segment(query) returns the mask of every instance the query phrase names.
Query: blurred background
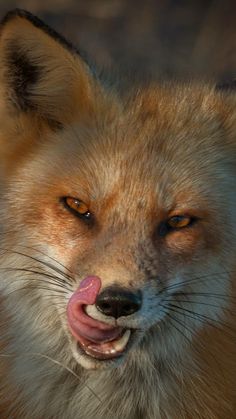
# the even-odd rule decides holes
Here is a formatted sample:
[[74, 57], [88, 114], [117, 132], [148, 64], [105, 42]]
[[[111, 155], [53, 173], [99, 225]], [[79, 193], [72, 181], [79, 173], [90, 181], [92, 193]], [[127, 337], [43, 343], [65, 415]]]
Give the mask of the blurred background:
[[220, 81], [236, 78], [236, 0], [95, 0], [0, 0], [0, 14], [2, 18], [8, 10], [18, 7], [26, 9], [37, 15], [47, 23], [85, 51], [99, 67], [127, 67], [140, 73], [150, 74], [154, 78], [164, 77], [181, 79], [190, 78], [212, 79]]

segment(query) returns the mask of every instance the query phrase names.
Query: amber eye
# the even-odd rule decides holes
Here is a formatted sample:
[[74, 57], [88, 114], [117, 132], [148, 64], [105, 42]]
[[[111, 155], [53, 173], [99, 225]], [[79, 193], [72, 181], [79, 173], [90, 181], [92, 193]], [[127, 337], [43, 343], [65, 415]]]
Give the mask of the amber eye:
[[158, 230], [160, 236], [164, 237], [169, 233], [176, 230], [184, 229], [185, 227], [189, 227], [196, 223], [199, 219], [198, 217], [193, 217], [185, 215], [175, 215], [164, 221], [160, 223]]
[[81, 218], [90, 219], [91, 215], [91, 214], [88, 207], [84, 202], [72, 197], [64, 197], [63, 200], [63, 202], [66, 208], [70, 210], [73, 213]]
[[193, 218], [189, 216], [181, 215], [178, 215], [171, 217], [167, 222], [168, 227], [172, 228], [177, 229], [183, 228], [188, 226], [193, 222]]

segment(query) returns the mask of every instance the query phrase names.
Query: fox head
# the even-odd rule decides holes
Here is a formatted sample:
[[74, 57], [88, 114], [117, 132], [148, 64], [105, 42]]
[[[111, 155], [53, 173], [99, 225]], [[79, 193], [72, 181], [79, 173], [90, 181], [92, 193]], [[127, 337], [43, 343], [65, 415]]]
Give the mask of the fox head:
[[13, 343], [24, 350], [36, 347], [44, 353], [60, 349], [64, 357], [89, 369], [107, 368], [131, 361], [146, 353], [153, 362], [172, 361], [183, 354], [193, 341], [198, 339], [203, 329], [222, 321], [230, 307], [235, 265], [236, 237], [236, 118], [234, 94], [196, 83], [183, 85], [154, 83], [141, 87], [114, 82], [114, 85], [102, 80], [74, 48], [67, 41], [30, 14], [19, 10], [7, 15], [2, 25], [0, 41], [0, 78], [1, 222], [1, 263], [4, 269], [1, 279], [5, 310], [11, 314], [12, 324], [8, 331]]

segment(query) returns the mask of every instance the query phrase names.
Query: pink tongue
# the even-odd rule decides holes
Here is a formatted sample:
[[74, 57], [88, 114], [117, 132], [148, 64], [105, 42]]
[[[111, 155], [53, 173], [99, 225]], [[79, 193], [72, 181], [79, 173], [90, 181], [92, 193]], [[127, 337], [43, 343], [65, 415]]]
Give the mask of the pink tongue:
[[95, 303], [96, 299], [97, 296], [101, 287], [101, 279], [95, 276], [89, 276], [84, 279], [81, 283], [78, 289], [75, 293], [77, 299], [82, 303], [86, 305], [90, 305]]
[[94, 304], [101, 287], [101, 279], [95, 276], [87, 276], [81, 283], [77, 291], [74, 292], [68, 303], [67, 312], [68, 324], [73, 335], [79, 342], [83, 338], [93, 342], [97, 342], [101, 343], [113, 340], [119, 336], [121, 332], [120, 328], [115, 328], [107, 324], [94, 319], [88, 316], [84, 310], [84, 306]]

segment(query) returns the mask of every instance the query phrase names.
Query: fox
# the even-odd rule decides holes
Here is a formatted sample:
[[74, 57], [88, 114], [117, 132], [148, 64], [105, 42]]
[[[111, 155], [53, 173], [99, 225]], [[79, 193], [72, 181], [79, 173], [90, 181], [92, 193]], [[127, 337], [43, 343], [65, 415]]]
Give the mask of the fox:
[[236, 419], [236, 108], [236, 95], [230, 83], [218, 85], [199, 81], [178, 82], [149, 80], [144, 83], [120, 76], [101, 74], [77, 48], [45, 23], [25, 10], [17, 9], [7, 13], [1, 24], [0, 37], [0, 308], [0, 418], [8, 419]]

